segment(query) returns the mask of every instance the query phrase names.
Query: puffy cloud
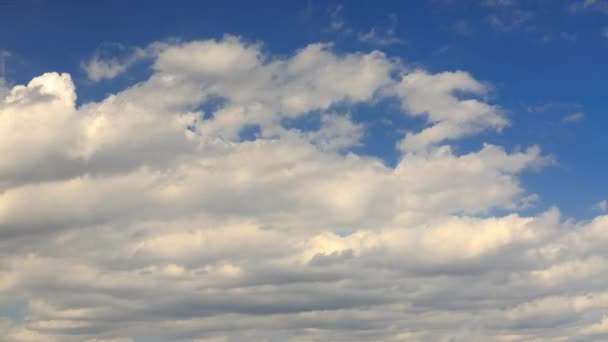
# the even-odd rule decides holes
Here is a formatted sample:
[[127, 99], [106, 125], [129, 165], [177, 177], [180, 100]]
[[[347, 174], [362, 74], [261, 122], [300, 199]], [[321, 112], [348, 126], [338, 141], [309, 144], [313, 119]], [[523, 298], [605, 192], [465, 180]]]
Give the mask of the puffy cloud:
[[152, 44], [146, 48], [128, 48], [120, 44], [106, 44], [98, 49], [95, 54], [86, 61], [81, 62], [81, 69], [86, 73], [87, 77], [90, 81], [97, 82], [104, 80], [110, 80], [126, 72], [129, 67], [136, 63], [146, 59], [152, 58], [158, 54], [165, 44], [161, 43]]
[[401, 96], [404, 109], [412, 115], [426, 115], [431, 126], [417, 133], [407, 135], [400, 145], [401, 150], [408, 152], [422, 152], [435, 145], [449, 139], [459, 138], [476, 133], [488, 128], [493, 128], [499, 130], [507, 125], [508, 121], [504, 118], [500, 108], [488, 104], [476, 98], [462, 98], [463, 95], [483, 95], [488, 91], [487, 86], [474, 79], [467, 72], [446, 72], [438, 74], [429, 74], [424, 71], [418, 70], [405, 75], [396, 88], [397, 93]]
[[82, 64], [82, 68], [86, 73], [88, 78], [92, 81], [99, 81], [107, 79], [111, 79], [125, 72], [130, 64], [132, 64], [134, 60], [128, 59], [124, 61], [120, 61], [116, 59], [102, 60], [96, 56], [91, 58], [88, 62]]
[[[219, 40], [166, 43], [151, 56], [153, 72], [149, 78], [100, 101], [75, 106], [76, 89], [68, 74], [47, 73], [7, 91], [0, 104], [0, 199], [0, 291], [12, 300], [0, 300], [0, 330], [7, 341], [104, 341], [173, 340], [177, 341], [326, 340], [446, 341], [450, 340], [557, 341], [565, 335], [581, 340], [596, 340], [605, 334], [608, 217], [602, 215], [586, 223], [562, 219], [556, 208], [528, 217], [517, 212], [532, 196], [519, 183], [519, 174], [548, 162], [537, 146], [512, 151], [485, 143], [479, 150], [458, 154], [451, 145], [456, 139], [508, 125], [502, 110], [484, 99], [488, 86], [462, 71], [433, 74], [420, 70], [405, 72], [399, 62], [379, 52], [337, 54], [326, 44], [313, 44], [280, 59], [264, 52], [262, 44], [250, 44], [232, 36]], [[405, 115], [418, 115], [429, 124], [420, 131], [405, 134], [401, 143], [402, 155], [394, 167], [356, 150], [364, 143], [367, 125], [347, 113], [362, 102], [372, 106], [379, 100], [399, 101]], [[289, 124], [314, 113], [320, 118], [318, 128]], [[243, 133], [255, 126], [253, 138], [243, 140]]]

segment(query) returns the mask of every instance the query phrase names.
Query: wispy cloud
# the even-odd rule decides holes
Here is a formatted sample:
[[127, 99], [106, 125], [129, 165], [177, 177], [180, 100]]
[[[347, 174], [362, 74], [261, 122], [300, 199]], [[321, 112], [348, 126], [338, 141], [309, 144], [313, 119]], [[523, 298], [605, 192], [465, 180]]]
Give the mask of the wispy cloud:
[[577, 112], [573, 114], [567, 116], [562, 119], [562, 123], [566, 124], [571, 123], [577, 122], [582, 120], [585, 118], [585, 114], [582, 112]]
[[608, 210], [608, 201], [606, 200], [601, 200], [593, 206], [594, 209], [599, 211], [602, 212], [607, 212]]
[[162, 48], [162, 44], [154, 44], [144, 48], [134, 47], [128, 47], [118, 43], [110, 43], [99, 47], [92, 57], [85, 61], [81, 62], [80, 68], [86, 73], [89, 80], [95, 82], [112, 79], [126, 72], [129, 67], [143, 60], [151, 58], [157, 54]]
[[587, 11], [593, 11], [608, 14], [608, 1], [604, 0], [581, 0], [583, 1], [578, 1], [571, 4], [568, 8], [570, 12], [574, 14]]
[[6, 74], [6, 58], [10, 56], [11, 55], [10, 52], [9, 52], [5, 50], [0, 50], [0, 78], [4, 78]]
[[349, 33], [353, 31], [347, 25], [343, 15], [344, 7], [342, 4], [339, 4], [334, 7], [328, 9], [327, 11], [330, 20], [329, 25], [329, 31], [344, 32]]
[[482, 7], [493, 8], [501, 8], [514, 6], [517, 2], [514, 0], [483, 0], [479, 3]]
[[358, 35], [358, 39], [363, 42], [384, 46], [389, 45], [404, 44], [403, 40], [396, 36], [396, 28], [398, 23], [398, 19], [396, 15], [392, 14], [388, 16], [389, 20], [388, 26], [384, 27], [372, 27], [369, 31], [365, 32], [360, 32]]
[[518, 9], [518, 10], [503, 12], [499, 12], [489, 15], [486, 19], [490, 26], [497, 31], [506, 32], [523, 30], [528, 31], [535, 29], [535, 15], [530, 11], [522, 10]]
[[473, 34], [473, 30], [471, 26], [467, 21], [463, 20], [458, 21], [452, 25], [454, 31], [458, 34], [464, 36], [470, 36]]
[[525, 107], [527, 112], [534, 113], [555, 113], [564, 115], [565, 114], [569, 114], [573, 112], [577, 113], [582, 111], [583, 106], [579, 104], [575, 103], [553, 102], [546, 102], [548, 103], [543, 103], [536, 105], [530, 105]]

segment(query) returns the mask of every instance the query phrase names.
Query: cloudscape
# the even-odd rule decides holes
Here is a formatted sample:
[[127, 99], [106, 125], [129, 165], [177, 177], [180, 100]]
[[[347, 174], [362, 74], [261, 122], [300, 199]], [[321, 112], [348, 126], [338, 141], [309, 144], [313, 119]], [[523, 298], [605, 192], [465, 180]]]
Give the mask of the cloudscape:
[[608, 225], [605, 98], [608, 1], [449, 1], [431, 0], [406, 2], [318, 1], [138, 2], [0, 1], [0, 341], [154, 342], [169, 341], [608, 341]]

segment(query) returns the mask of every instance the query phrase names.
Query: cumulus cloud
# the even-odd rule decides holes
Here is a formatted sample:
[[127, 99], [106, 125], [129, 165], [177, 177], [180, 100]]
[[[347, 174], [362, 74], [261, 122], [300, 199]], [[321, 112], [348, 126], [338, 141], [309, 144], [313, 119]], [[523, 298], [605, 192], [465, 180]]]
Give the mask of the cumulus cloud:
[[[261, 45], [230, 36], [223, 39], [167, 43], [152, 55], [152, 76], [98, 102], [76, 105], [77, 90], [70, 75], [50, 72], [10, 89], [0, 102], [0, 254], [0, 290], [9, 301], [0, 299], [0, 330], [6, 341], [134, 341], [147, 340], [200, 341], [303, 340], [393, 341], [482, 340], [559, 340], [564, 336], [590, 341], [605, 335], [607, 257], [608, 217], [600, 216], [586, 222], [565, 221], [555, 208], [528, 217], [518, 212], [533, 196], [519, 183], [519, 174], [548, 162], [537, 145], [512, 151], [486, 143], [476, 150], [458, 154], [452, 146], [458, 139], [487, 130], [499, 130], [509, 124], [501, 108], [485, 99], [490, 87], [464, 71], [433, 73], [423, 70], [404, 71], [400, 63], [379, 51], [336, 53], [329, 44], [310, 44], [288, 56], [274, 57]], [[427, 123], [421, 130], [404, 133], [398, 146], [403, 154], [393, 167], [376, 157], [355, 152], [364, 142], [367, 126], [350, 115], [348, 109], [361, 104], [372, 106], [382, 100], [399, 102], [404, 115], [418, 116]], [[312, 114], [319, 115], [318, 128], [287, 124]], [[257, 134], [246, 140], [242, 134], [253, 126]]]
[[409, 152], [422, 151], [447, 139], [460, 138], [490, 128], [500, 130], [508, 124], [500, 108], [486, 103], [473, 97], [463, 99], [461, 95], [483, 95], [488, 91], [487, 86], [472, 78], [467, 72], [445, 72], [437, 74], [430, 74], [420, 69], [404, 76], [396, 89], [397, 93], [401, 96], [404, 109], [412, 115], [426, 115], [431, 126], [419, 132], [407, 135], [399, 147], [404, 151]]
[[158, 54], [159, 50], [166, 45], [162, 43], [156, 43], [144, 48], [130, 48], [117, 43], [112, 44], [105, 44], [97, 49], [96, 53], [87, 60], [81, 63], [81, 68], [86, 74], [88, 79], [94, 82], [98, 82], [104, 80], [110, 80], [126, 72], [130, 66], [143, 60], [151, 58]]

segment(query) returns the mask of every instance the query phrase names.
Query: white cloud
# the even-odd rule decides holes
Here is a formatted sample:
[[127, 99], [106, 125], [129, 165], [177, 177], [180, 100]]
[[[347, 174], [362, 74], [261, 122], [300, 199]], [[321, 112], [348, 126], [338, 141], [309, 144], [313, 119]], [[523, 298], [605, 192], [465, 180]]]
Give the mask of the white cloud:
[[510, 7], [515, 5], [517, 1], [515, 0], [482, 0], [481, 3], [482, 7], [495, 8]]
[[420, 152], [446, 140], [459, 138], [479, 132], [488, 128], [500, 130], [509, 123], [504, 117], [500, 108], [488, 104], [476, 98], [460, 99], [456, 94], [467, 95], [484, 95], [488, 90], [486, 86], [474, 79], [465, 72], [448, 72], [432, 75], [422, 71], [418, 70], [405, 75], [396, 89], [402, 98], [404, 109], [413, 115], [426, 115], [431, 126], [417, 133], [408, 134], [399, 147], [406, 152]]
[[359, 33], [358, 38], [360, 41], [377, 45], [396, 45], [404, 43], [402, 40], [391, 35], [386, 35], [377, 31], [379, 30], [375, 28], [371, 28], [370, 30], [364, 33]]
[[520, 30], [527, 31], [535, 30], [535, 16], [533, 12], [519, 9], [515, 9], [509, 11], [490, 14], [487, 18], [487, 20], [491, 27], [496, 30], [502, 32], [508, 32]]
[[4, 50], [0, 50], [0, 98], [4, 98], [8, 92], [8, 88], [7, 83], [5, 78], [6, 76], [6, 58], [10, 56], [9, 52]]
[[573, 114], [567, 116], [562, 119], [562, 123], [571, 123], [580, 121], [584, 119], [585, 115], [583, 112], [577, 112]]
[[389, 15], [389, 23], [387, 27], [372, 27], [369, 31], [365, 32], [360, 32], [358, 35], [358, 39], [363, 42], [382, 46], [403, 44], [405, 42], [396, 36], [396, 31], [398, 20], [396, 15]]
[[474, 32], [471, 26], [468, 22], [464, 20], [456, 21], [453, 25], [453, 30], [458, 34], [464, 36], [471, 36]]
[[604, 0], [580, 0], [574, 2], [570, 4], [569, 9], [571, 13], [576, 13], [586, 11], [595, 11], [603, 13], [608, 13], [608, 2]]
[[601, 212], [605, 212], [608, 211], [608, 201], [606, 200], [602, 200], [600, 201], [594, 205], [594, 208], [599, 211]]
[[[602, 215], [586, 223], [563, 220], [556, 208], [528, 217], [517, 212], [534, 197], [520, 185], [519, 174], [548, 162], [538, 147], [512, 151], [486, 143], [479, 149], [458, 155], [450, 143], [488, 129], [499, 130], [509, 124], [501, 109], [484, 98], [490, 87], [463, 71], [432, 73], [420, 70], [404, 71], [401, 65], [381, 52], [337, 54], [328, 44], [313, 44], [280, 59], [264, 51], [262, 45], [228, 37], [218, 40], [169, 43], [152, 55], [153, 73], [148, 79], [102, 100], [75, 106], [76, 88], [68, 74], [48, 73], [11, 89], [0, 103], [0, 204], [0, 292], [26, 309], [25, 318], [0, 319], [0, 331], [7, 341], [70, 341], [193, 340], [227, 341], [276, 340], [422, 341], [453, 340], [556, 340], [565, 335], [583, 340], [602, 336], [608, 267], [606, 251], [608, 217]], [[364, 103], [372, 107], [380, 99], [402, 103], [403, 115], [416, 115], [428, 123], [422, 130], [405, 134], [400, 147], [405, 152], [393, 167], [376, 158], [356, 153], [352, 147], [363, 144], [367, 126], [348, 114], [351, 107]], [[314, 114], [320, 117], [319, 127], [291, 127], [284, 122]], [[252, 125], [260, 128], [253, 142], [240, 139], [241, 130]], [[0, 300], [0, 317], [12, 308]], [[218, 106], [206, 106], [221, 97]]]
[[327, 14], [328, 12], [330, 22], [329, 23], [329, 30], [331, 31], [349, 33], [351, 32], [351, 28], [347, 27], [344, 17], [343, 19], [343, 14], [344, 6], [341, 4], [339, 4], [334, 7], [327, 9]]
[[102, 60], [98, 57], [95, 56], [85, 63], [82, 64], [82, 68], [86, 73], [88, 78], [93, 81], [99, 81], [107, 79], [111, 79], [125, 72], [130, 64], [132, 64], [134, 60], [128, 59], [130, 60], [120, 61], [118, 59]]
[[88, 79], [95, 82], [112, 79], [126, 72], [130, 66], [145, 59], [153, 58], [166, 45], [163, 43], [156, 43], [144, 48], [128, 48], [120, 44], [107, 44], [99, 48], [91, 58], [81, 63], [81, 68], [87, 75]]

